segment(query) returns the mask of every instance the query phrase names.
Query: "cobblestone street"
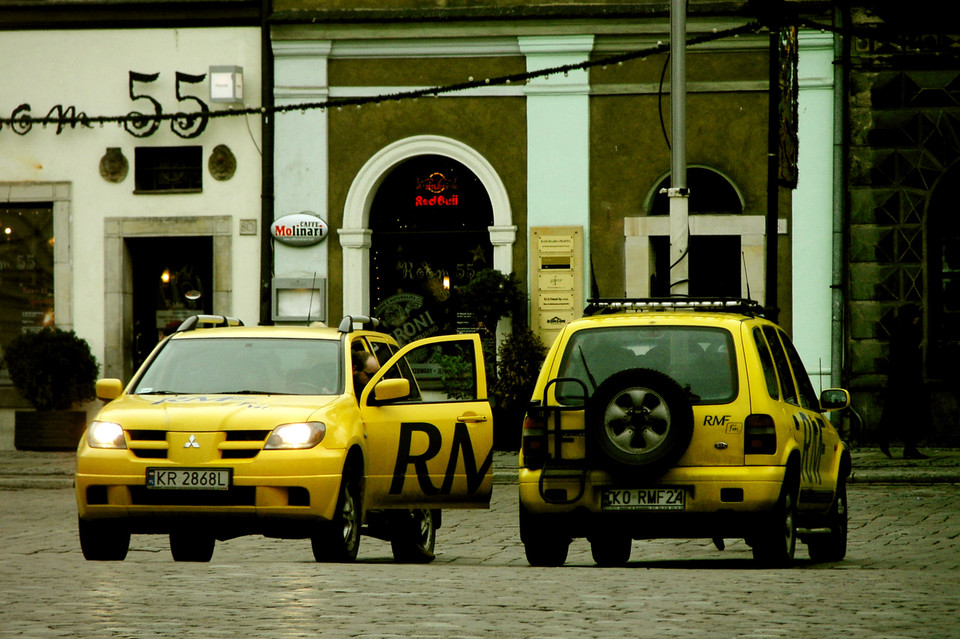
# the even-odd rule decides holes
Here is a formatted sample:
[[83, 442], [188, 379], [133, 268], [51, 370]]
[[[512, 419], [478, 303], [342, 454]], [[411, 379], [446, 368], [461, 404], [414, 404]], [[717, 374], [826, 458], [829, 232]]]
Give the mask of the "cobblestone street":
[[836, 564], [811, 564], [802, 545], [798, 545], [798, 565], [788, 570], [755, 569], [748, 546], [732, 540], [721, 553], [707, 540], [636, 541], [630, 566], [620, 569], [595, 568], [586, 541], [575, 541], [566, 567], [540, 570], [527, 566], [517, 531], [516, 487], [498, 482], [490, 511], [446, 511], [437, 539], [438, 560], [423, 566], [393, 564], [388, 543], [364, 537], [357, 565], [316, 564], [307, 541], [285, 541], [251, 537], [219, 542], [211, 564], [174, 563], [164, 536], [134, 536], [127, 560], [122, 563], [85, 562], [76, 539], [74, 498], [71, 489], [0, 490], [0, 637], [313, 637], [763, 637], [960, 637], [960, 486], [953, 484], [851, 485], [851, 523], [848, 559]]

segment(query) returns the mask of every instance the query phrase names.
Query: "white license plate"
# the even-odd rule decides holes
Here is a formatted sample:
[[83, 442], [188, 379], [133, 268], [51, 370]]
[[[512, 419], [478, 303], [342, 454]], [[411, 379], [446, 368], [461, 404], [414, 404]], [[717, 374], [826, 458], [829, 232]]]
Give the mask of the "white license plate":
[[232, 469], [228, 468], [181, 468], [148, 468], [146, 474], [146, 486], [150, 489], [202, 490], [226, 490], [230, 488]]
[[657, 488], [646, 488], [607, 490], [601, 493], [601, 506], [602, 510], [651, 511], [680, 510], [685, 509], [685, 498], [686, 492], [683, 487], [661, 487]]

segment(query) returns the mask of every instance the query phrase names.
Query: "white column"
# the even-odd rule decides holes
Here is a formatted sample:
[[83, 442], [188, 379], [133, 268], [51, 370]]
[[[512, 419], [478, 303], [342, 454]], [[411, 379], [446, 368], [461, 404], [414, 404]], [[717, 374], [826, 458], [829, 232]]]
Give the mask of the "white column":
[[[305, 211], [316, 214], [329, 224], [327, 159], [328, 137], [327, 110], [312, 110], [277, 113], [275, 123], [274, 218]], [[330, 41], [273, 41], [275, 66], [274, 97], [276, 106], [325, 101], [328, 96], [327, 62], [331, 48]], [[328, 278], [328, 240], [309, 247], [292, 247], [274, 242], [274, 273], [276, 277], [307, 277]], [[330, 308], [325, 300], [323, 308]]]
[[[589, 157], [590, 153], [589, 118], [589, 73], [583, 69], [534, 79], [526, 86], [527, 134], [527, 226], [582, 226], [584, 230], [584, 255], [589, 257]], [[526, 69], [532, 71], [587, 61], [593, 46], [593, 36], [519, 37], [520, 51], [526, 55]], [[589, 292], [589, 268], [583, 268], [584, 290]]]
[[831, 316], [833, 181], [833, 68], [834, 46], [832, 33], [801, 32], [799, 36], [799, 182], [793, 196], [792, 250], [793, 254], [793, 338], [817, 391], [830, 386], [831, 350]]

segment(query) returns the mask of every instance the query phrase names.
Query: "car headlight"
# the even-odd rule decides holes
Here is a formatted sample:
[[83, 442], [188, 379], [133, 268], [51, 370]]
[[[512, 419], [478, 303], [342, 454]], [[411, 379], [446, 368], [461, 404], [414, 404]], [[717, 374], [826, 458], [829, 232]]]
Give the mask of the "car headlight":
[[284, 424], [275, 428], [267, 440], [264, 449], [269, 450], [296, 449], [305, 449], [314, 447], [321, 442], [324, 437], [326, 430], [325, 424], [321, 422], [305, 422], [299, 423]]
[[95, 448], [126, 449], [126, 445], [125, 441], [123, 428], [118, 424], [113, 422], [94, 421], [88, 430], [87, 435], [87, 442], [90, 447]]

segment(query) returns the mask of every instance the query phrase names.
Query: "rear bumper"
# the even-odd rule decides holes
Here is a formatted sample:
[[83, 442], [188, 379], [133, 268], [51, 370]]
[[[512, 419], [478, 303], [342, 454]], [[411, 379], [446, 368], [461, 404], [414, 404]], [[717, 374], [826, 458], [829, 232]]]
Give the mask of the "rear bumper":
[[[606, 511], [601, 508], [601, 494], [603, 490], [627, 487], [611, 478], [608, 474], [595, 471], [586, 474], [580, 499], [571, 499], [581, 492], [581, 482], [574, 478], [556, 479], [545, 477], [541, 487], [540, 471], [520, 470], [519, 482], [522, 514], [536, 517], [536, 529], [554, 531], [570, 538], [590, 537], [614, 530], [636, 539], [679, 538], [748, 538], [768, 521], [768, 514], [775, 506], [780, 496], [786, 469], [780, 466], [754, 467], [675, 468], [653, 484], [645, 483], [642, 487], [682, 486], [686, 490], [684, 510], [660, 510]], [[559, 497], [565, 489], [570, 503], [550, 503], [542, 494]], [[521, 526], [521, 538], [530, 533]]]
[[[721, 512], [738, 512], [745, 513], [770, 510], [779, 498], [786, 470], [783, 466], [674, 468], [656, 481], [639, 484], [640, 487], [656, 487], [683, 486], [686, 492], [686, 504], [683, 513], [650, 512], [630, 513], [632, 515], [641, 514], [646, 518], [682, 514], [707, 514]], [[585, 475], [573, 473], [566, 477], [541, 476], [542, 471], [521, 469], [519, 476], [520, 501], [528, 512], [540, 514], [589, 513], [606, 516], [622, 516], [623, 512], [604, 512], [601, 507], [601, 492], [608, 489], [634, 487], [615, 480], [609, 474], [598, 471], [588, 471]]]

